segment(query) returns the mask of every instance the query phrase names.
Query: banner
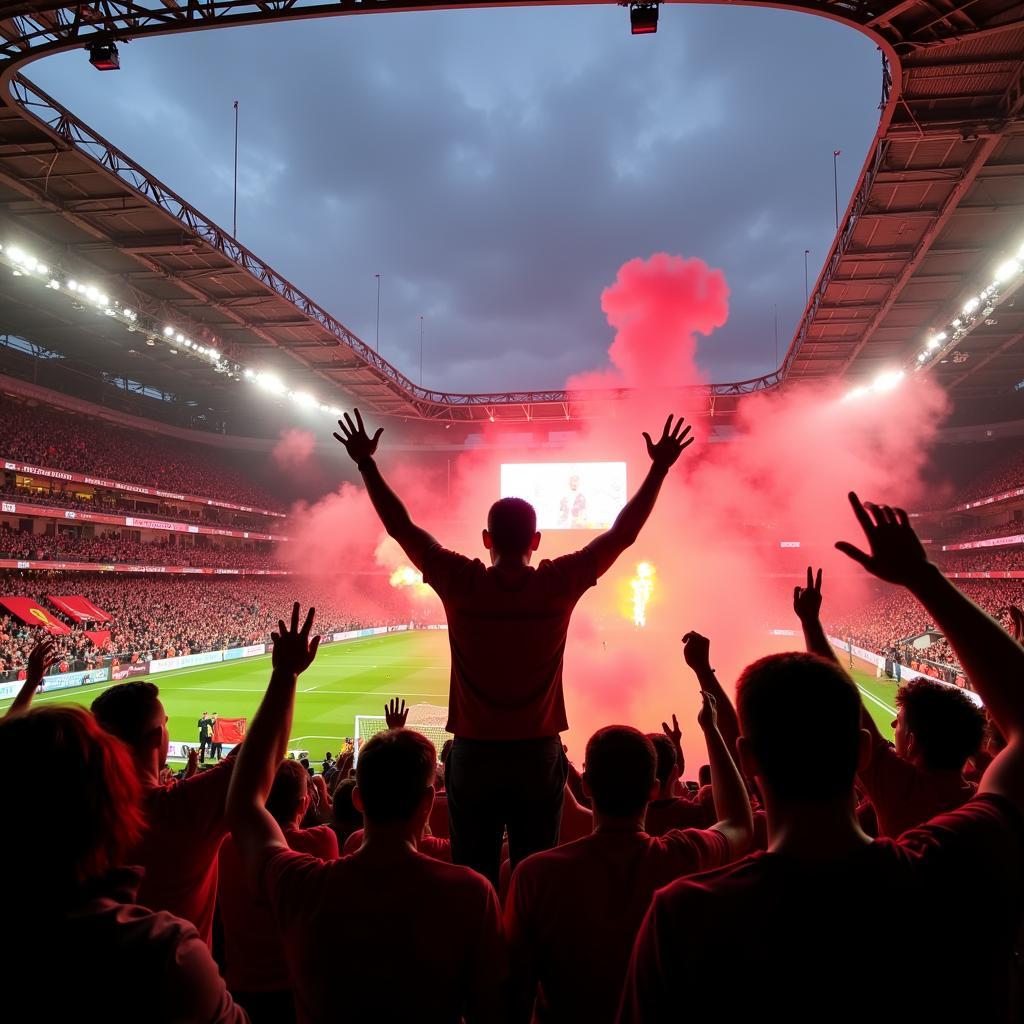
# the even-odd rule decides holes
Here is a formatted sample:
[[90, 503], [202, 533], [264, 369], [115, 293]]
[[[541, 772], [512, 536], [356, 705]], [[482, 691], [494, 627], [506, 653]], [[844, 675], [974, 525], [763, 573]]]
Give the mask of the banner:
[[42, 688], [43, 692], [76, 687], [105, 682], [110, 679], [110, 671], [107, 667], [84, 671], [80, 671], [50, 675], [44, 677]]
[[66, 635], [71, 633], [71, 628], [59, 621], [32, 600], [24, 597], [0, 597], [0, 603], [25, 624], [42, 627], [53, 635]]
[[[99, 563], [18, 559], [0, 559], [0, 569], [55, 571], [184, 574], [214, 575], [220, 570], [204, 567], [126, 564], [122, 563]], [[251, 576], [290, 576], [295, 574], [289, 570], [250, 569], [232, 570], [232, 575]]]
[[965, 550], [1024, 544], [1024, 534], [1015, 534], [953, 544], [942, 545], [942, 551], [948, 551]]
[[149, 665], [143, 662], [141, 663], [122, 665], [111, 669], [111, 678], [118, 681], [139, 676], [149, 674]]
[[79, 624], [89, 622], [105, 623], [111, 621], [112, 617], [85, 597], [81, 595], [75, 595], [61, 596], [47, 595], [47, 599], [75, 622]]
[[234, 744], [242, 743], [245, 735], [247, 722], [247, 718], [230, 718], [218, 717], [214, 724], [213, 733], [213, 743]]
[[267, 644], [256, 644], [243, 647], [227, 649], [223, 653], [223, 657], [225, 661], [261, 655], [266, 652]]
[[215, 663], [223, 660], [223, 651], [212, 651], [161, 659], [156, 659], [150, 662], [149, 670], [151, 674], [174, 670], [182, 668]]
[[1024, 579], [1024, 570], [1013, 570], [1011, 571], [980, 571], [958, 572], [943, 572], [946, 577], [954, 579], [968, 579], [972, 580], [985, 579]]
[[4, 469], [31, 476], [37, 476], [69, 482], [84, 483], [93, 486], [173, 500], [194, 502], [211, 506], [281, 518], [286, 518], [285, 514], [269, 510], [212, 499], [121, 482], [55, 469], [30, 465], [4, 458], [3, 463]]
[[109, 630], [98, 630], [94, 631], [84, 631], [84, 635], [89, 638], [94, 645], [102, 650], [107, 648], [110, 643], [111, 633]]
[[144, 519], [138, 517], [97, 512], [79, 509], [56, 508], [18, 501], [0, 501], [0, 512], [35, 517], [147, 529], [162, 530], [179, 533], [197, 534], [259, 540], [288, 541], [288, 536], [262, 532], [238, 530], [166, 520]]

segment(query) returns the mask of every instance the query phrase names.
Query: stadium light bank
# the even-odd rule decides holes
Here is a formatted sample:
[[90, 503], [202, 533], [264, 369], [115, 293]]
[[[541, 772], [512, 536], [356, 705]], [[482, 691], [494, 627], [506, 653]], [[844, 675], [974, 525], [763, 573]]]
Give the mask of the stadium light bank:
[[231, 379], [252, 381], [273, 396], [286, 397], [302, 410], [317, 411], [339, 417], [343, 410], [338, 406], [324, 403], [311, 393], [292, 389], [276, 374], [258, 371], [226, 359], [215, 345], [207, 345], [192, 339], [174, 325], [164, 324], [117, 301], [92, 284], [84, 284], [62, 274], [16, 244], [0, 244], [0, 263], [8, 265], [13, 276], [36, 281], [45, 288], [66, 294], [75, 308], [92, 307], [97, 313], [108, 316], [124, 325], [129, 332], [145, 333], [147, 346], [154, 347], [161, 338], [167, 346], [169, 354], [176, 356], [183, 352], [209, 364], [214, 371], [226, 375]]

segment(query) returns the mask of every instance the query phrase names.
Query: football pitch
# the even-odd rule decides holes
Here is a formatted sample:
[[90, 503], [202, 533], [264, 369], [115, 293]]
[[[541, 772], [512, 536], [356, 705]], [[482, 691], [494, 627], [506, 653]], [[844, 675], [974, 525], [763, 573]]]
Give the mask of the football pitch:
[[[422, 703], [448, 706], [449, 655], [447, 634], [440, 630], [389, 634], [323, 646], [314, 664], [300, 677], [289, 749], [308, 749], [312, 760], [319, 761], [327, 749], [337, 754], [345, 737], [354, 736], [355, 715], [381, 715], [387, 698], [404, 698], [410, 705]], [[251, 720], [266, 687], [270, 671], [270, 655], [245, 660], [190, 668], [143, 678], [157, 684], [168, 715], [171, 741], [197, 743], [197, 722], [203, 712], [215, 712], [224, 717], [244, 717]], [[892, 737], [891, 721], [895, 718], [895, 682], [877, 679], [861, 665], [852, 672], [868, 708], [885, 737]], [[42, 706], [49, 702], [89, 704], [110, 682], [40, 694], [33, 703]]]

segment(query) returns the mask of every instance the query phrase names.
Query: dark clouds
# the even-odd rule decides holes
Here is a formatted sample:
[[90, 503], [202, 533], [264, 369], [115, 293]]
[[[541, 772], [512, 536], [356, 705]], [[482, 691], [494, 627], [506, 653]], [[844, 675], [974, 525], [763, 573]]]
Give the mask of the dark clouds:
[[598, 298], [624, 261], [660, 250], [701, 258], [725, 271], [732, 292], [730, 322], [702, 347], [700, 361], [713, 380], [741, 379], [773, 367], [772, 306], [779, 305], [780, 349], [785, 349], [803, 304], [803, 249], [811, 248], [814, 277], [833, 234], [832, 149], [842, 148], [840, 198], [844, 207], [877, 124], [881, 59], [866, 37], [822, 18], [757, 9], [671, 5], [662, 9], [658, 36], [631, 39], [625, 10], [617, 7], [517, 9], [366, 16], [186, 34], [124, 45], [121, 73], [98, 75], [77, 52], [33, 66], [28, 75], [213, 219], [230, 229], [234, 98], [241, 101], [240, 239], [372, 345], [375, 333], [376, 271], [382, 274], [381, 350], [414, 380], [418, 377], [420, 312], [425, 316], [425, 384], [455, 391], [559, 386], [574, 372], [603, 365], [610, 334]]

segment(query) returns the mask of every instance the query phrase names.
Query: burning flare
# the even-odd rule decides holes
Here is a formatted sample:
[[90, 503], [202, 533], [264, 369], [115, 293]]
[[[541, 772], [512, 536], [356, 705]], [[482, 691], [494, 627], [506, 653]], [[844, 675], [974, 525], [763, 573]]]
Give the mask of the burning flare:
[[653, 593], [654, 587], [655, 567], [648, 562], [641, 562], [636, 567], [636, 575], [629, 580], [632, 593], [632, 617], [634, 625], [641, 628], [646, 625], [647, 617], [647, 607]]
[[404, 588], [412, 588], [416, 597], [426, 596], [432, 593], [432, 589], [424, 583], [422, 573], [411, 566], [403, 565], [395, 569], [391, 574], [389, 580], [391, 586], [399, 589]]

